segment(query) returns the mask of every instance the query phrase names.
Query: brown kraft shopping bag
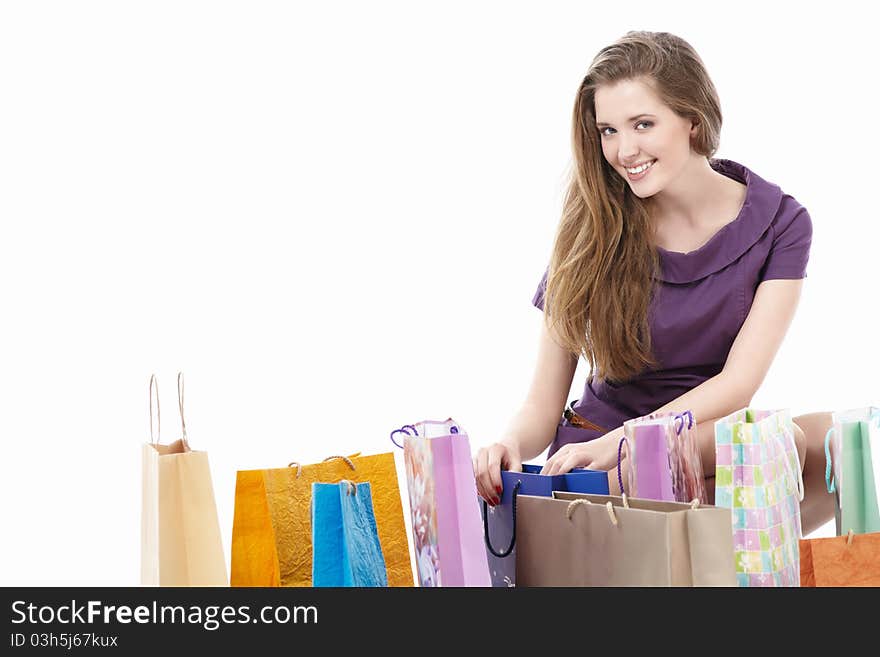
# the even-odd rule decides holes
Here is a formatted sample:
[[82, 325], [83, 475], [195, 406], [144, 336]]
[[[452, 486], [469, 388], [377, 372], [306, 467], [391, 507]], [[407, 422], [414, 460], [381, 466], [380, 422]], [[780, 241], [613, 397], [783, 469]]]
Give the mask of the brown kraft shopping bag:
[[516, 508], [517, 529], [516, 586], [572, 586], [581, 587], [628, 586], [736, 586], [731, 510], [712, 506], [612, 496], [554, 492], [552, 498], [519, 495]]

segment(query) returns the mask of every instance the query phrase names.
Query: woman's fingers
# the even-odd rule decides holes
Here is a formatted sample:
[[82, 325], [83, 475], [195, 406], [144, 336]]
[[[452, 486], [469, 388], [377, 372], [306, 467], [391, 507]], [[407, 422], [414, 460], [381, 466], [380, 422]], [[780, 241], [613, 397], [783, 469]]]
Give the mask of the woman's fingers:
[[573, 469], [579, 467], [587, 467], [581, 464], [580, 460], [576, 454], [572, 454], [565, 462], [562, 467], [562, 473], [568, 473]]
[[500, 458], [497, 454], [497, 450], [501, 448], [497, 445], [493, 445], [488, 448], [481, 448], [477, 455], [475, 468], [477, 488], [478, 492], [482, 498], [492, 505], [497, 504], [500, 498], [496, 491], [496, 486], [493, 482], [493, 479], [497, 479], [500, 488], [500, 477], [499, 464]]
[[561, 447], [551, 458], [549, 458], [542, 469], [541, 474], [552, 475], [562, 474], [570, 472], [573, 468], [589, 468], [593, 463], [593, 458], [589, 451], [582, 446], [578, 449], [569, 445]]
[[540, 472], [543, 475], [550, 475], [555, 474], [555, 469], [558, 465], [558, 461], [563, 458], [568, 449], [568, 445], [564, 445], [546, 461]]
[[490, 447], [487, 459], [489, 480], [488, 484], [489, 490], [487, 491], [493, 498], [494, 503], [499, 503], [502, 490], [501, 469], [502, 458], [505, 454], [506, 450], [501, 446], [496, 444]]
[[487, 478], [487, 448], [481, 448], [477, 453], [475, 459], [475, 476], [478, 492], [482, 498], [488, 501], [490, 499], [487, 495], [485, 482]]
[[570, 471], [570, 466], [567, 470], [565, 467], [569, 459], [573, 457], [575, 453], [574, 448], [571, 444], [566, 444], [559, 449], [553, 456], [549, 458], [542, 469], [541, 474], [552, 475], [559, 474]]
[[565, 455], [554, 455], [545, 465], [542, 474], [550, 475], [550, 476], [559, 474], [564, 471], [562, 470], [566, 457]]

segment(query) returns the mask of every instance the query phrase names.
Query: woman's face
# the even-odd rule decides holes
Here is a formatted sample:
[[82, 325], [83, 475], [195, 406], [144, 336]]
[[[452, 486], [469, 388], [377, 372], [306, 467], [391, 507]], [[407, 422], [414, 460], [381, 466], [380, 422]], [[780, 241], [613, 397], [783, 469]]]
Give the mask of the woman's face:
[[[625, 80], [613, 84], [600, 86], [595, 93], [596, 127], [605, 158], [618, 174], [628, 182], [632, 191], [640, 198], [650, 197], [660, 191], [680, 174], [694, 153], [691, 149], [690, 138], [696, 131], [689, 119], [682, 118], [661, 102], [649, 85], [639, 80]], [[629, 171], [633, 166], [643, 169], [636, 173]]]

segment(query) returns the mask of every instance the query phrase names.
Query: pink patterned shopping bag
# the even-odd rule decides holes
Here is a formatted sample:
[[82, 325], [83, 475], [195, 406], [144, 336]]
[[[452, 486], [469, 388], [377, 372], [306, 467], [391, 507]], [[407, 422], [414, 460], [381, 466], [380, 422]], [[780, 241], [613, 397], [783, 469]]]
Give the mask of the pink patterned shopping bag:
[[391, 439], [399, 446], [394, 434], [403, 435], [404, 457], [411, 513], [415, 555], [421, 586], [491, 586], [478, 496], [468, 436], [452, 418], [442, 421], [424, 421], [393, 431]]
[[789, 410], [770, 411], [745, 408], [715, 422], [716, 461], [715, 506], [731, 508], [732, 513], [737, 579], [739, 586], [800, 586], [799, 541], [801, 535], [800, 502], [803, 498], [803, 482], [794, 437], [793, 425]]

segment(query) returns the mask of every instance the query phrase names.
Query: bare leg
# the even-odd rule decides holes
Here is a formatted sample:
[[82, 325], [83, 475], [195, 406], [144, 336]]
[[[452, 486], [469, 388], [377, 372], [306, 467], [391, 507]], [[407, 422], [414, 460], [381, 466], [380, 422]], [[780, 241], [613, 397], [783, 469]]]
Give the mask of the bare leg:
[[826, 433], [832, 425], [832, 417], [830, 412], [818, 412], [794, 417], [796, 440], [800, 439], [806, 445], [805, 458], [802, 458], [804, 487], [804, 499], [800, 504], [803, 536], [806, 536], [834, 518], [834, 496], [827, 492], [825, 480], [825, 462], [824, 441]]

